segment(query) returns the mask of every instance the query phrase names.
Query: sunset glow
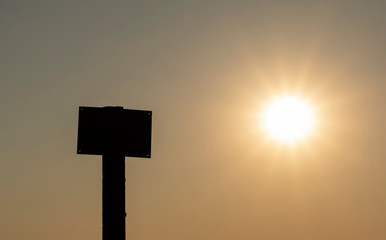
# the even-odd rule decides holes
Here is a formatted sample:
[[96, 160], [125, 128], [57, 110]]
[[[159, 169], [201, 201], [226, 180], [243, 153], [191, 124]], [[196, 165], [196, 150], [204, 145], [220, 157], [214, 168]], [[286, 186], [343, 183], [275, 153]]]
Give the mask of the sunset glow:
[[287, 96], [285, 97], [277, 98], [268, 104], [262, 113], [262, 126], [264, 130], [270, 137], [279, 141], [292, 143], [307, 137], [312, 132], [315, 122], [314, 112], [311, 106], [305, 101], [299, 98], [291, 96]]

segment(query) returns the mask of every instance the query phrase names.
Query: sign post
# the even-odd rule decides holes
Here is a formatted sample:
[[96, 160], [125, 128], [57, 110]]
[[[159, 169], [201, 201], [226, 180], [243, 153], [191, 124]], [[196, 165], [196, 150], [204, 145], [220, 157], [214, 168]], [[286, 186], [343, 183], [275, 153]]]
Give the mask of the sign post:
[[105, 107], [101, 108], [91, 107], [79, 107], [78, 139], [77, 148], [77, 154], [83, 154], [102, 155], [102, 230], [103, 240], [125, 240], [126, 236], [125, 225], [126, 210], [125, 209], [125, 156], [130, 157], [151, 158], [151, 135], [152, 111], [134, 110], [123, 109], [123, 107]]

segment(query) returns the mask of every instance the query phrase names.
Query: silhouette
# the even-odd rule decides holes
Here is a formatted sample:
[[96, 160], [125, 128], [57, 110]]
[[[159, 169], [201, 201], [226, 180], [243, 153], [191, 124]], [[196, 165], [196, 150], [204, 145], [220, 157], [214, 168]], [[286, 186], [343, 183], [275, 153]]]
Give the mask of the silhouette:
[[134, 157], [151, 158], [151, 135], [152, 111], [133, 110], [123, 109], [123, 107], [105, 107], [101, 108], [93, 107], [79, 107], [78, 139], [77, 146], [77, 154], [84, 154], [102, 155], [102, 230], [103, 240], [125, 240], [126, 233], [125, 228], [125, 219], [126, 215], [125, 204], [125, 157]]

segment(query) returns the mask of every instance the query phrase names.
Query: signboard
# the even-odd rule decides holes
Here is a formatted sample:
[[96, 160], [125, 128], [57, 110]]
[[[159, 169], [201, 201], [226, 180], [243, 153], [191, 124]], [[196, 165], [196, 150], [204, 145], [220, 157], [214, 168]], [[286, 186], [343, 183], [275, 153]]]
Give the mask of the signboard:
[[123, 155], [127, 157], [132, 157], [151, 158], [151, 135], [152, 115], [151, 111], [122, 109], [122, 107], [81, 107], [79, 109], [78, 138], [77, 149], [77, 154], [110, 155]]

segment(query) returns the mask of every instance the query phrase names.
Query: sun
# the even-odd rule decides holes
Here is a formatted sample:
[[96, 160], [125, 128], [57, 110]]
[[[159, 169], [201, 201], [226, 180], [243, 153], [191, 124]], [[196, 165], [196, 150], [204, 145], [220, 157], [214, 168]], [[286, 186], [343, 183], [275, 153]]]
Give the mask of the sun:
[[263, 130], [267, 133], [269, 137], [278, 140], [279, 142], [294, 143], [303, 139], [304, 139], [311, 134], [315, 125], [315, 114], [313, 108], [309, 105], [307, 101], [295, 96], [286, 96], [284, 97], [276, 98], [265, 107], [261, 115], [261, 119]]

